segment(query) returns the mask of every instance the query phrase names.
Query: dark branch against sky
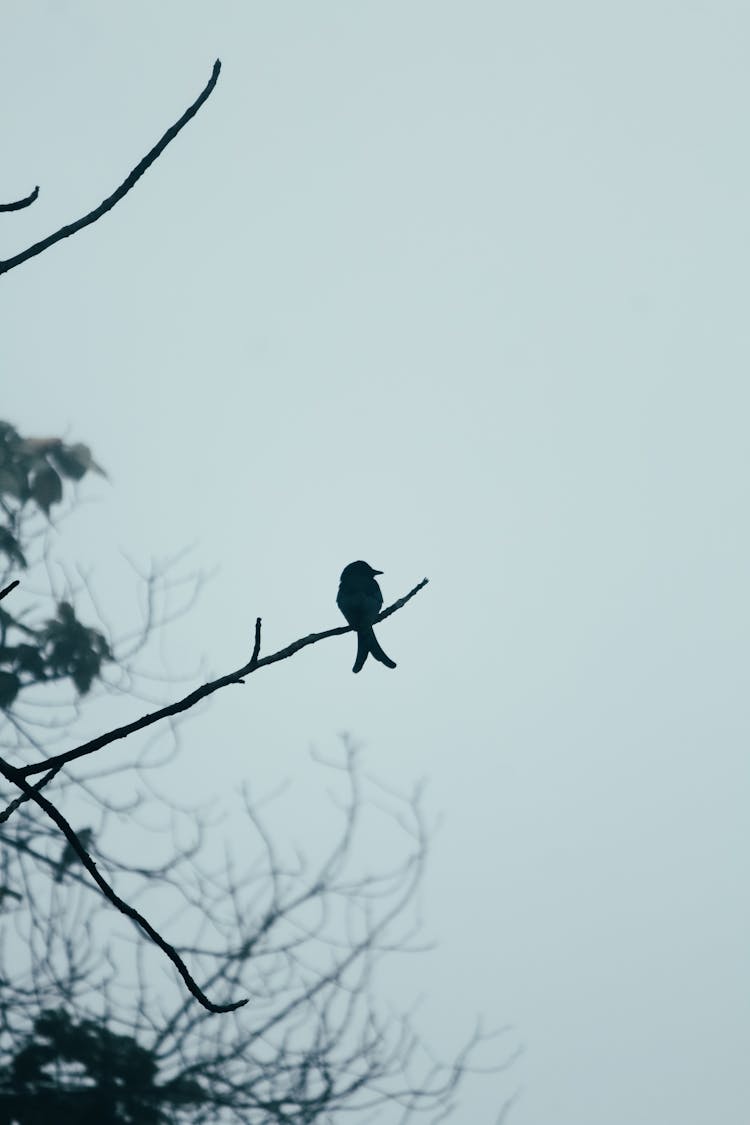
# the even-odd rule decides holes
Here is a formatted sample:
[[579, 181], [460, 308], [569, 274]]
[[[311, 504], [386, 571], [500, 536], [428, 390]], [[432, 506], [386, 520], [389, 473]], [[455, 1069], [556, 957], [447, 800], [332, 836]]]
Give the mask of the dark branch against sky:
[[0, 212], [8, 212], [21, 210], [29, 206], [35, 202], [39, 194], [39, 186], [37, 185], [29, 195], [21, 199], [12, 202], [4, 203], [0, 203]]
[[[95, 222], [111, 209], [124, 197], [182, 129], [195, 115], [210, 95], [217, 82], [221, 67], [220, 60], [216, 59], [208, 82], [196, 100], [189, 106], [178, 120], [168, 129], [157, 143], [133, 169], [119, 187], [90, 212], [8, 259], [0, 261], [0, 274], [7, 272], [31, 258], [41, 253], [59, 241], [76, 233], [85, 227]], [[18, 204], [3, 205], [5, 210], [18, 209], [31, 203], [36, 196], [37, 188], [34, 194]]]

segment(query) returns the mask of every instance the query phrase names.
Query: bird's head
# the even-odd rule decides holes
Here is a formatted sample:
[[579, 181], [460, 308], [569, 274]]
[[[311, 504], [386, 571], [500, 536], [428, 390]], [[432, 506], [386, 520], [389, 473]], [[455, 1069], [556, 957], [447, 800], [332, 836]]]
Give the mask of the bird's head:
[[341, 576], [341, 580], [369, 578], [382, 574], [383, 572], [372, 567], [366, 562], [362, 560], [358, 560], [347, 565], [344, 569]]

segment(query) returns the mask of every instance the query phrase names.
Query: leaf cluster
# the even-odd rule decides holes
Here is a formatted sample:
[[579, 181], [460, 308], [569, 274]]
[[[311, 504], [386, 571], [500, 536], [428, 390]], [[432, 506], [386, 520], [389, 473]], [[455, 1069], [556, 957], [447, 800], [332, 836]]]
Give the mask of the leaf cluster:
[[[55, 615], [34, 628], [3, 607], [0, 611], [0, 709], [10, 709], [22, 688], [35, 683], [71, 679], [79, 695], [87, 694], [105, 662], [112, 659], [110, 647], [103, 633], [80, 622], [70, 601], [61, 600], [56, 603]], [[0, 420], [0, 509], [5, 521], [0, 527], [0, 554], [5, 554], [8, 571], [27, 567], [24, 516], [29, 506], [38, 508], [48, 518], [53, 504], [59, 503], [63, 496], [63, 481], [78, 482], [90, 471], [104, 473], [94, 459], [88, 446], [81, 443], [67, 444], [58, 438], [23, 438], [10, 423]]]
[[164, 1112], [165, 1108], [199, 1103], [205, 1098], [197, 1080], [181, 1077], [162, 1085], [157, 1084], [157, 1064], [153, 1054], [139, 1045], [132, 1037], [114, 1033], [102, 1022], [89, 1019], [75, 1020], [62, 1008], [44, 1010], [34, 1022], [32, 1031], [0, 1074], [0, 1123], [15, 1121], [22, 1125], [46, 1125], [50, 1122], [75, 1122], [79, 1125], [160, 1125], [170, 1119]]
[[[0, 424], [0, 497], [5, 508], [10, 497], [20, 506], [32, 501], [48, 516], [53, 505], [61, 502], [63, 494], [63, 479], [78, 482], [91, 470], [104, 475], [103, 469], [94, 461], [90, 448], [83, 443], [67, 444], [59, 438], [22, 438], [14, 427], [3, 420]], [[19, 545], [6, 528], [4, 534], [0, 535], [0, 548], [15, 564], [25, 567], [26, 561]]]
[[[108, 641], [101, 632], [80, 622], [72, 605], [64, 600], [57, 603], [56, 616], [48, 620], [38, 629], [22, 626], [5, 610], [0, 610], [0, 709], [8, 709], [14, 702], [20, 690], [29, 684], [70, 678], [80, 696], [86, 694], [101, 671], [102, 664], [113, 657]], [[27, 639], [16, 644], [8, 643], [10, 630], [22, 628]]]

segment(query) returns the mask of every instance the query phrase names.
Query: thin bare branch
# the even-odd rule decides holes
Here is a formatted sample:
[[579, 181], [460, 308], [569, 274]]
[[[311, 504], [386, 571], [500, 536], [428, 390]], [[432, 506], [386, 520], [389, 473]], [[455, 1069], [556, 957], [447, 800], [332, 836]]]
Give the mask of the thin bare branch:
[[119, 897], [114, 890], [100, 874], [96, 865], [80, 842], [76, 834], [67, 820], [51, 802], [41, 795], [38, 787], [33, 787], [28, 784], [18, 770], [0, 758], [0, 771], [6, 779], [19, 787], [27, 798], [33, 801], [62, 832], [80, 860], [107, 899], [123, 913], [141, 927], [148, 936], [169, 958], [177, 969], [191, 994], [209, 1011], [215, 1013], [226, 1013], [234, 1011], [248, 1003], [246, 999], [227, 1005], [218, 1005], [209, 1000], [198, 986], [174, 948], [159, 934], [142, 914]]
[[206, 86], [198, 97], [175, 123], [168, 129], [157, 143], [136, 166], [118, 188], [89, 213], [62, 228], [9, 259], [0, 262], [0, 274], [5, 273], [47, 249], [59, 241], [72, 235], [87, 226], [95, 222], [111, 209], [128, 193], [138, 180], [197, 112], [210, 95], [216, 84], [222, 66], [218, 58], [214, 64], [211, 76]]
[[34, 203], [38, 197], [39, 193], [39, 186], [37, 185], [29, 195], [19, 200], [7, 203], [0, 203], [0, 212], [9, 212], [23, 209]]
[[0, 601], [4, 598], [11, 592], [20, 584], [20, 580], [15, 580], [8, 585], [4, 589], [0, 590]]
[[256, 619], [254, 643], [253, 651], [250, 663], [254, 666], [256, 665], [259, 657], [261, 641], [261, 619], [260, 617]]
[[[122, 739], [167, 717], [186, 711], [218, 690], [232, 684], [243, 684], [245, 678], [260, 668], [290, 657], [303, 648], [330, 637], [342, 635], [352, 631], [351, 626], [342, 626], [301, 638], [276, 653], [260, 658], [256, 656], [260, 646], [260, 619], [257, 619], [254, 649], [250, 661], [240, 668], [201, 686], [183, 698], [121, 727], [116, 728], [70, 750], [41, 761], [17, 769], [18, 775], [23, 778], [58, 767], [92, 753], [115, 741]], [[382, 621], [401, 608], [429, 582], [426, 577], [408, 593], [381, 613], [376, 621]]]
[[59, 771], [60, 766], [51, 770], [32, 787], [29, 793], [23, 792], [16, 798], [0, 813], [0, 825], [8, 820], [13, 813], [23, 804], [28, 800], [32, 800], [34, 795], [52, 781]]

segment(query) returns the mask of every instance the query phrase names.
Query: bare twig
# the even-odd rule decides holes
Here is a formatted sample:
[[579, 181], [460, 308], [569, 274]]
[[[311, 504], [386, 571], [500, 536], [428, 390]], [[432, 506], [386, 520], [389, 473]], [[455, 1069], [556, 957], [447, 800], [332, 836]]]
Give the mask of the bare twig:
[[254, 666], [257, 662], [259, 657], [261, 641], [261, 618], [257, 618], [255, 628], [254, 645], [250, 663]]
[[57, 242], [74, 234], [85, 227], [95, 222], [118, 203], [131, 189], [138, 180], [197, 112], [210, 95], [217, 82], [221, 66], [220, 59], [214, 63], [211, 77], [202, 92], [177, 121], [168, 129], [157, 143], [136, 166], [118, 188], [93, 210], [79, 219], [65, 226], [11, 258], [0, 262], [0, 274], [5, 273], [31, 258], [39, 254]]
[[79, 841], [78, 837], [66, 819], [53, 804], [40, 794], [39, 788], [30, 786], [24, 779], [19, 770], [0, 758], [0, 772], [6, 779], [19, 787], [27, 798], [36, 803], [61, 831], [80, 860], [108, 900], [143, 929], [150, 939], [166, 954], [176, 967], [191, 994], [209, 1011], [216, 1013], [232, 1012], [247, 1003], [246, 999], [227, 1005], [217, 1005], [208, 999], [194, 980], [176, 950], [159, 934], [142, 914], [119, 897], [114, 890], [100, 874], [96, 865]]
[[0, 591], [0, 601], [5, 597], [20, 584], [20, 580], [14, 580], [10, 584]]
[[[294, 843], [292, 864], [261, 809], [267, 802], [246, 796], [247, 829], [240, 832], [241, 850], [227, 849], [223, 865], [196, 854], [185, 866], [182, 841], [177, 838], [162, 881], [161, 905], [186, 938], [178, 946], [205, 992], [252, 997], [245, 1011], [218, 1022], [182, 988], [164, 987], [144, 965], [146, 942], [138, 941], [128, 959], [121, 943], [113, 946], [109, 905], [81, 867], [80, 879], [90, 893], [41, 899], [32, 873], [45, 859], [54, 825], [40, 826], [41, 810], [30, 807], [24, 827], [33, 842], [5, 837], [0, 852], [0, 883], [23, 898], [7, 897], [2, 910], [26, 941], [23, 954], [0, 943], [0, 1063], [4, 1068], [32, 1038], [38, 1011], [63, 1007], [77, 1024], [86, 1019], [132, 1038], [154, 1058], [161, 1088], [198, 1080], [201, 1087], [201, 1120], [319, 1122], [343, 1118], [407, 1122], [448, 1120], [466, 1079], [505, 1071], [519, 1052], [504, 1048], [500, 1058], [494, 1044], [509, 1028], [486, 1034], [478, 1025], [444, 1062], [435, 1055], [412, 1021], [419, 1005], [381, 1004], [376, 974], [380, 960], [422, 949], [413, 940], [420, 928], [414, 888], [427, 855], [430, 832], [416, 792], [402, 795], [363, 773], [356, 748], [345, 738], [346, 760], [312, 757], [340, 773], [343, 791], [337, 783], [323, 849], [317, 829], [311, 856]], [[399, 849], [392, 857], [372, 856], [363, 845], [375, 823]], [[126, 864], [118, 869], [133, 875], [142, 869]], [[162, 809], [164, 796], [153, 794]]]
[[34, 795], [52, 781], [59, 771], [60, 766], [51, 770], [32, 787], [31, 786], [29, 792], [23, 792], [8, 805], [0, 814], [0, 825], [8, 820], [13, 813], [23, 804], [27, 801], [33, 799]]
[[35, 202], [39, 194], [39, 187], [38, 184], [27, 197], [8, 203], [0, 203], [0, 212], [7, 212], [20, 210], [29, 206]]
[[[260, 619], [257, 619], [253, 652], [250, 661], [240, 668], [201, 686], [183, 698], [121, 727], [116, 728], [72, 749], [39, 762], [30, 764], [17, 770], [18, 775], [23, 778], [58, 767], [92, 753], [117, 740], [122, 739], [167, 717], [186, 711], [218, 690], [231, 684], [244, 684], [244, 678], [260, 668], [290, 657], [305, 647], [327, 638], [342, 635], [353, 630], [349, 625], [339, 627], [301, 638], [276, 653], [260, 658]], [[377, 620], [382, 621], [401, 608], [429, 582], [426, 577], [408, 593], [381, 613]]]

